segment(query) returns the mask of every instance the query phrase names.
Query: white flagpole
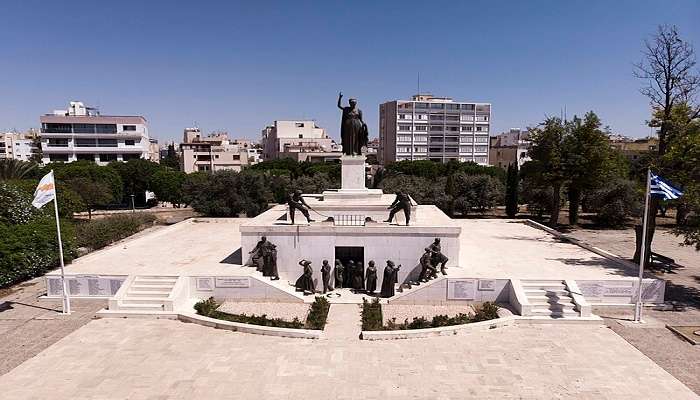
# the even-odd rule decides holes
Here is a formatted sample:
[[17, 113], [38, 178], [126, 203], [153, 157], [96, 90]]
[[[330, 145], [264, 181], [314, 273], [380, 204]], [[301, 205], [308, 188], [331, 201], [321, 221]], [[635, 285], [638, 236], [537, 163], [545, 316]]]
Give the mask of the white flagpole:
[[637, 299], [635, 306], [634, 322], [642, 322], [642, 290], [644, 267], [647, 256], [646, 253], [646, 240], [648, 221], [650, 194], [650, 175], [651, 177], [650, 169], [647, 170], [647, 178], [645, 194], [645, 203], [643, 221], [640, 256], [639, 267], [639, 277]]
[[[63, 314], [71, 314], [70, 303], [68, 288], [67, 282], [65, 278], [64, 268], [64, 264], [61, 235], [57, 199], [57, 191], [55, 187], [54, 188], [55, 193], [54, 198], [54, 204], [57, 232], [59, 255], [61, 271], [61, 279], [63, 291], [63, 306], [62, 308]], [[53, 173], [53, 169], [51, 172]]]

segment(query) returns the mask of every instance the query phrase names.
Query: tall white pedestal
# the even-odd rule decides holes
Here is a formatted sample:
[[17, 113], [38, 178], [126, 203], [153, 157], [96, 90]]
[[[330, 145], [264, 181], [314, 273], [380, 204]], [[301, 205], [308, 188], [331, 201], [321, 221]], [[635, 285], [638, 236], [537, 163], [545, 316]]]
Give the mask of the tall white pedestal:
[[381, 198], [383, 193], [381, 189], [368, 189], [365, 187], [366, 169], [365, 162], [366, 158], [364, 155], [358, 156], [353, 156], [345, 155], [340, 158], [341, 162], [341, 189], [337, 190], [323, 192], [324, 200], [331, 199], [362, 199]]

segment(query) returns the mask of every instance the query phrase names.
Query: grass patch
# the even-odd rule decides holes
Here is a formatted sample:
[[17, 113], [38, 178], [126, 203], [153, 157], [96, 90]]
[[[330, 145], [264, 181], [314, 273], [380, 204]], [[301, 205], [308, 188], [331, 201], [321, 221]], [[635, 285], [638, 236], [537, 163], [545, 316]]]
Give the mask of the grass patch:
[[92, 251], [108, 246], [110, 244], [134, 234], [152, 225], [156, 218], [153, 214], [136, 213], [132, 214], [118, 214], [100, 219], [96, 219], [76, 224], [76, 239], [78, 247], [88, 248]]
[[407, 319], [403, 322], [397, 323], [395, 318], [387, 321], [386, 325], [383, 324], [381, 306], [377, 298], [371, 302], [363, 301], [362, 318], [362, 329], [366, 331], [391, 330], [402, 330], [423, 329], [466, 324], [470, 323], [490, 320], [498, 318], [498, 311], [499, 307], [493, 303], [487, 302], [475, 307], [475, 314], [467, 314], [461, 313], [455, 316], [440, 315], [434, 316], [431, 320], [424, 317], [414, 317], [411, 322]]
[[197, 314], [212, 318], [233, 322], [243, 323], [262, 326], [298, 329], [306, 329], [323, 330], [325, 325], [330, 305], [326, 299], [322, 297], [316, 297], [305, 323], [296, 318], [290, 321], [280, 318], [268, 318], [265, 314], [261, 315], [231, 314], [223, 312], [217, 310], [220, 304], [212, 297], [208, 299], [197, 302], [194, 306]]

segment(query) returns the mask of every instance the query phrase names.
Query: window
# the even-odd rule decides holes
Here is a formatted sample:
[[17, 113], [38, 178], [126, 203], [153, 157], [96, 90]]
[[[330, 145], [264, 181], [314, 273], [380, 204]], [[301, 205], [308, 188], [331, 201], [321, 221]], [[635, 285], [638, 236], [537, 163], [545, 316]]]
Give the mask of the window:
[[304, 123], [295, 123], [295, 126], [298, 128], [302, 128], [304, 127]]
[[44, 133], [71, 133], [72, 131], [72, 125], [70, 124], [52, 123], [45, 123], [42, 128]]
[[124, 144], [127, 146], [133, 146], [135, 145], [135, 141], [133, 140], [125, 140]]
[[415, 127], [414, 125], [414, 130], [417, 131], [427, 131], [428, 127], [425, 125], [416, 125]]
[[471, 126], [461, 126], [461, 130], [464, 131], [472, 131], [473, 127]]
[[239, 154], [235, 154], [231, 157], [233, 157], [233, 160], [240, 160], [240, 156]]
[[210, 171], [210, 166], [208, 165], [199, 165], [198, 167], [198, 171]]
[[462, 110], [466, 110], [473, 111], [475, 109], [475, 105], [473, 104], [462, 104]]
[[430, 139], [430, 143], [441, 143], [443, 142], [443, 138], [441, 137], [431, 137]]
[[427, 109], [428, 107], [428, 103], [415, 103], [415, 108], [420, 109]]
[[98, 142], [98, 147], [116, 147], [118, 146], [117, 141], [116, 139], [99, 139]]
[[427, 136], [423, 135], [418, 135], [414, 136], [414, 143], [427, 143]]
[[459, 121], [460, 119], [461, 118], [457, 115], [448, 115], [444, 118], [448, 121]]
[[487, 137], [476, 137], [475, 140], [476, 143], [488, 143], [489, 138]]
[[[117, 155], [115, 154], [99, 154], [99, 161], [102, 162], [107, 162], [116, 161], [117, 159]], [[124, 159], [125, 161], [127, 160], [125, 159]]]
[[440, 103], [431, 103], [430, 105], [430, 109], [444, 109], [444, 104]]
[[95, 159], [95, 155], [93, 154], [79, 154], [76, 156], [77, 160], [93, 161], [94, 163]]
[[457, 132], [459, 131], [459, 127], [455, 126], [450, 126], [446, 127], [447, 132], [448, 131]]
[[219, 155], [215, 155], [215, 159], [218, 159], [219, 157]]
[[431, 125], [430, 127], [430, 131], [434, 132], [439, 131], [443, 131], [443, 126], [439, 125]]
[[399, 119], [406, 119], [406, 114], [399, 114]]
[[442, 151], [442, 147], [430, 147], [429, 150], [432, 153], [441, 153]]
[[410, 142], [411, 140], [411, 135], [398, 135], [397, 137], [397, 141], [402, 142]]
[[485, 164], [487, 161], [487, 157], [475, 157], [475, 162]]
[[94, 139], [86, 139], [76, 138], [74, 142], [74, 146], [77, 147], [96, 147], [96, 140]]
[[136, 125], [123, 125], [123, 131], [136, 131]]
[[460, 136], [460, 142], [463, 143], [472, 143], [474, 138], [466, 136], [462, 136], [461, 138]]
[[482, 126], [477, 126], [476, 129], [477, 132], [481, 132], [482, 130]]
[[303, 134], [299, 134], [298, 137], [298, 138], [302, 139], [300, 138], [303, 138]]
[[469, 146], [460, 146], [460, 152], [465, 153], [470, 153], [472, 152], [472, 148]]
[[211, 160], [211, 156], [209, 155], [197, 155], [196, 158], [197, 161], [209, 161]]
[[458, 110], [459, 108], [459, 104], [447, 104], [446, 106], [448, 110]]
[[399, 126], [399, 130], [406, 131], [410, 131], [411, 129], [411, 125], [400, 124]]
[[140, 154], [124, 154], [122, 157], [123, 160], [126, 161], [130, 160], [139, 159], [141, 158]]
[[66, 162], [70, 159], [69, 158], [68, 154], [50, 154], [49, 157], [50, 162]]
[[96, 129], [96, 133], [116, 133], [117, 129], [116, 124], [97, 124], [95, 125]]
[[475, 146], [475, 152], [479, 153], [483, 153], [487, 152], [488, 147], [486, 146]]
[[53, 138], [49, 138], [47, 143], [48, 147], [68, 147], [68, 139]]
[[93, 124], [73, 124], [73, 132], [76, 133], [95, 133], [95, 125]]

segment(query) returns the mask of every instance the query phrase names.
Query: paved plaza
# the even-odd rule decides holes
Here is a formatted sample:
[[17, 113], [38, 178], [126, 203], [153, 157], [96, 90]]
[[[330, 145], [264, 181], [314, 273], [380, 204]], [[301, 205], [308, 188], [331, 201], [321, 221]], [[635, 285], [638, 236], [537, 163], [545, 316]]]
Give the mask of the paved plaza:
[[526, 399], [697, 399], [695, 394], [607, 328], [592, 326], [543, 325], [507, 327], [457, 336], [374, 342], [346, 339], [307, 340], [270, 337], [230, 332], [169, 320], [136, 320], [107, 319], [93, 321], [0, 378], [5, 399], [245, 399], [374, 399], [462, 399], [466, 398], [493, 399], [513, 398]]
[[[572, 279], [603, 279], [635, 276], [636, 272], [627, 270], [614, 262], [574, 244], [563, 242], [545, 231], [511, 220], [462, 220], [452, 220], [454, 224], [462, 227], [460, 260], [454, 260], [461, 268], [452, 268], [449, 272], [452, 277], [523, 279], [548, 279], [552, 277]], [[183, 275], [202, 273], [232, 273], [243, 257], [238, 250], [241, 244], [239, 226], [250, 219], [242, 218], [203, 218], [183, 222], [88, 255], [77, 260], [66, 268], [69, 274], [132, 274]], [[251, 272], [249, 268], [239, 269], [239, 273]], [[298, 260], [284, 260], [279, 261], [297, 264]]]

